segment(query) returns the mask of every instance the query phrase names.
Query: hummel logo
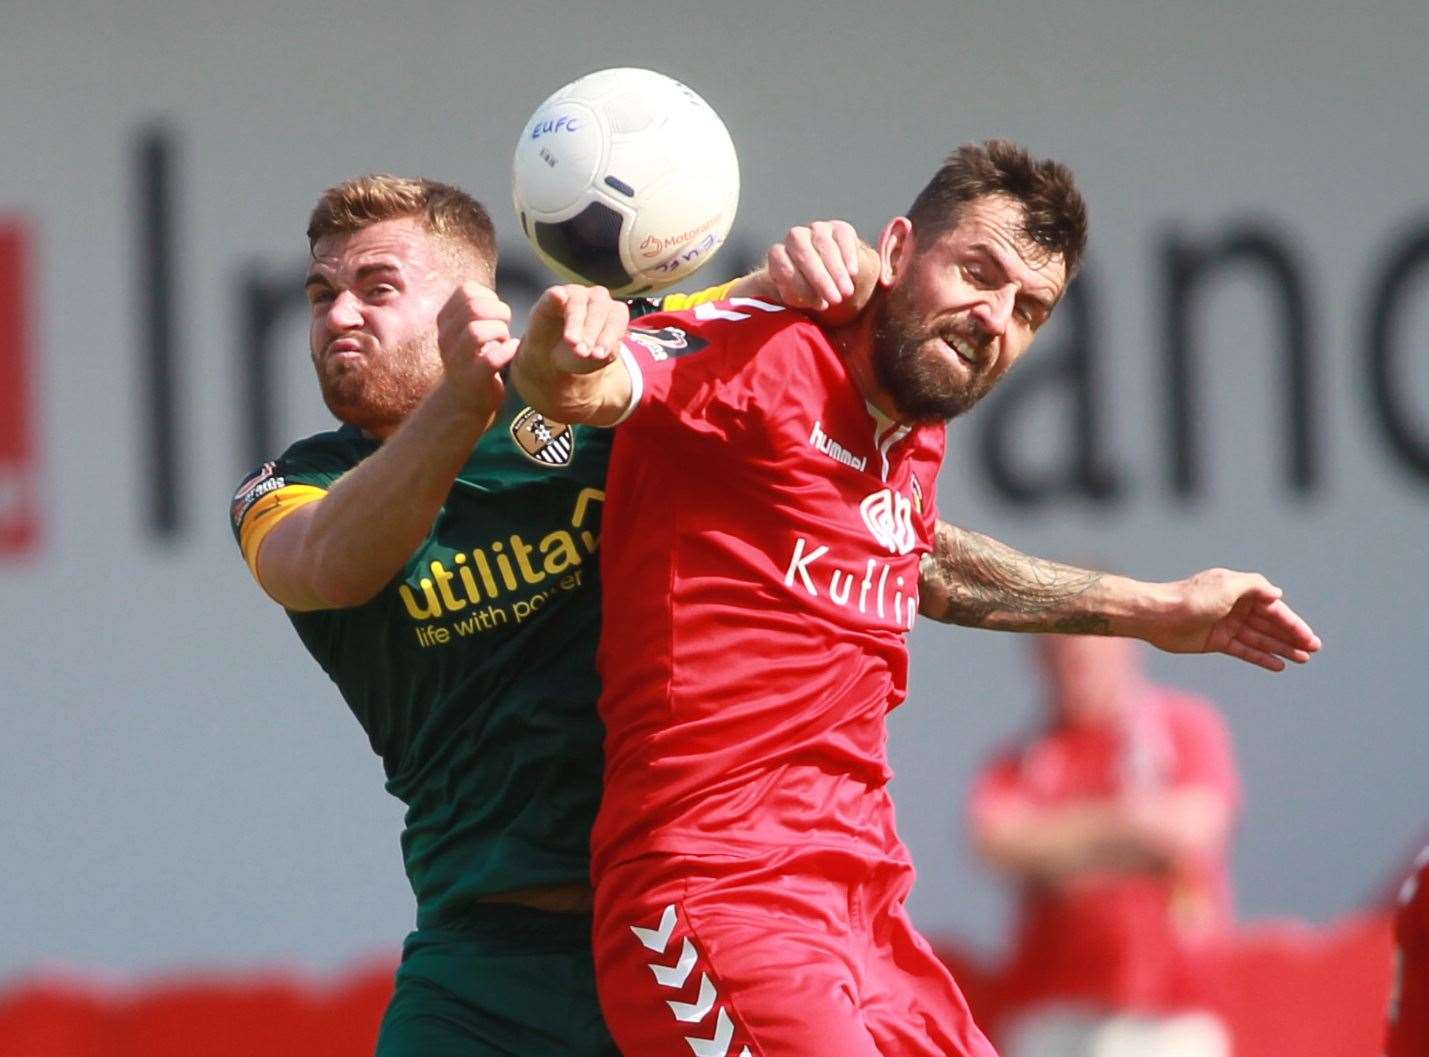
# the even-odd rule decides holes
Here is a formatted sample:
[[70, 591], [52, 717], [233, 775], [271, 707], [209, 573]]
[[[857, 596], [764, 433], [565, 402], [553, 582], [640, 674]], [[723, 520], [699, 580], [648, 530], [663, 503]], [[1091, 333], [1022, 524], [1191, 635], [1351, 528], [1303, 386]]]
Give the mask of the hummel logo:
[[916, 538], [911, 520], [911, 501], [889, 488], [867, 496], [860, 505], [860, 511], [866, 526], [876, 541], [892, 553], [902, 555], [910, 553], [916, 545]]
[[816, 420], [809, 438], [809, 443], [819, 451], [838, 462], [861, 471], [866, 469], [867, 458], [855, 456], [846, 448], [828, 436], [823, 430], [820, 422]]

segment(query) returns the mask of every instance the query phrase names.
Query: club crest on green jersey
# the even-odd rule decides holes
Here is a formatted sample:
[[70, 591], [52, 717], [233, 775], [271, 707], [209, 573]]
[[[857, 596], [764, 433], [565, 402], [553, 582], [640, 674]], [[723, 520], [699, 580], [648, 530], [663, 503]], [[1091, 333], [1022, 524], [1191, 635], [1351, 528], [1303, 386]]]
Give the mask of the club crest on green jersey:
[[541, 465], [549, 467], [569, 466], [571, 462], [575, 444], [575, 435], [570, 425], [551, 421], [530, 407], [526, 407], [511, 421], [510, 433], [517, 446], [527, 457]]

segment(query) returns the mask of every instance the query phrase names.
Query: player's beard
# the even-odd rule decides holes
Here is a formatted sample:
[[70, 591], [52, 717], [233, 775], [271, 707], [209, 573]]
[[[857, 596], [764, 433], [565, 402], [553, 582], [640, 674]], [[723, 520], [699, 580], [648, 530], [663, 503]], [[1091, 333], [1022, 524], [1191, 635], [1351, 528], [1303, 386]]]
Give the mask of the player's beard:
[[[894, 287], [876, 307], [872, 344], [872, 363], [876, 382], [890, 397], [902, 416], [914, 422], [944, 422], [970, 409], [986, 394], [994, 380], [986, 366], [970, 367], [971, 375], [964, 378], [939, 345], [946, 327], [935, 330], [922, 324], [912, 304], [900, 288]], [[988, 338], [973, 327], [953, 327], [974, 346], [984, 344]]]
[[322, 361], [317, 364], [319, 382], [325, 404], [336, 418], [373, 436], [384, 437], [390, 434], [440, 381], [442, 366], [434, 335], [423, 335], [409, 340], [390, 352], [383, 350], [368, 353], [359, 364], [339, 364]]

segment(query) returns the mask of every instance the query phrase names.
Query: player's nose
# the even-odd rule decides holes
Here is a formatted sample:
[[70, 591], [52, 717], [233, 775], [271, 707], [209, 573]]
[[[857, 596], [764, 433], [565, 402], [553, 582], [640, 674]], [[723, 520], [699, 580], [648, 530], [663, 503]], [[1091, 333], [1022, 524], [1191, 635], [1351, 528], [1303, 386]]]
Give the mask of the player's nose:
[[980, 326], [990, 336], [1001, 337], [1006, 331], [1012, 315], [1015, 298], [1015, 290], [1010, 284], [1000, 289], [988, 291], [985, 299], [979, 303], [974, 315]]
[[355, 294], [348, 289], [338, 293], [330, 303], [327, 314], [328, 329], [339, 332], [361, 326], [362, 322], [361, 304]]

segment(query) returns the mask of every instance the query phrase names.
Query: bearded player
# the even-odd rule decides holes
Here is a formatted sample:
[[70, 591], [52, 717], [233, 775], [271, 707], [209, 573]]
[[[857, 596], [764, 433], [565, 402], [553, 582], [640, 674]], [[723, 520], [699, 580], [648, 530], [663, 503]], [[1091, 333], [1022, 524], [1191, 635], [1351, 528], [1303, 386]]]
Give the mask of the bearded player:
[[1215, 569], [1172, 584], [1149, 584], [1038, 561], [937, 520], [934, 499], [947, 419], [971, 407], [1023, 354], [1054, 309], [1083, 254], [1086, 211], [1068, 170], [997, 141], [961, 148], [879, 239], [874, 298], [863, 315], [831, 329], [765, 299], [739, 298], [645, 320], [625, 336], [624, 310], [601, 291], [559, 286], [542, 295], [513, 364], [512, 380], [537, 410], [560, 420], [616, 424], [602, 560], [607, 619], [599, 654], [606, 739], [605, 795], [592, 839], [597, 967], [603, 1009], [621, 1051], [643, 1057], [692, 1051], [699, 1057], [992, 1054], [951, 977], [910, 924], [902, 906], [913, 879], [908, 853], [894, 833], [884, 715], [906, 695], [906, 634], [919, 608], [934, 618], [988, 627], [1130, 634], [1175, 651], [1223, 651], [1274, 670], [1306, 660], [1320, 642], [1262, 577]]
[[[368, 175], [325, 191], [309, 218], [310, 349], [323, 397], [342, 427], [298, 442], [248, 476], [232, 502], [232, 526], [255, 579], [285, 610], [306, 648], [331, 677], [382, 759], [389, 791], [407, 806], [401, 852], [417, 902], [416, 929], [407, 939], [377, 1051], [384, 1057], [464, 1055], [615, 1057], [596, 1002], [591, 954], [588, 837], [600, 793], [601, 745], [594, 657], [600, 619], [596, 554], [610, 433], [542, 418], [506, 389], [501, 370], [513, 351], [507, 307], [495, 296], [496, 246], [491, 222], [482, 206], [459, 189], [430, 181]], [[807, 300], [819, 284], [834, 297], [853, 290], [843, 254], [856, 252], [846, 234], [841, 246], [799, 228], [789, 250], [815, 272], [796, 291]], [[777, 296], [777, 287], [756, 275], [715, 291]], [[699, 300], [674, 294], [667, 306]]]

